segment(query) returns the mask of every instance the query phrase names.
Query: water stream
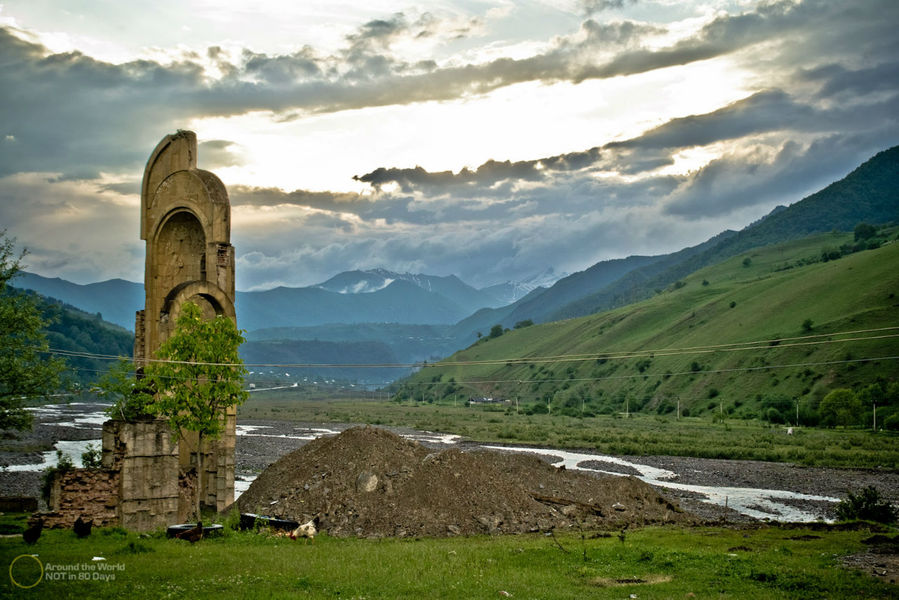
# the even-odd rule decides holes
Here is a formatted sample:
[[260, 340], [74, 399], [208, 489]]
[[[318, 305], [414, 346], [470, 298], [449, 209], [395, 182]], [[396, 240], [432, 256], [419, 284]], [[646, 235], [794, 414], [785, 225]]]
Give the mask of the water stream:
[[[810, 522], [824, 519], [823, 503], [837, 503], [839, 498], [798, 493], [789, 490], [699, 485], [680, 483], [676, 472], [612, 456], [545, 448], [497, 446], [483, 446], [488, 449], [510, 452], [525, 452], [541, 455], [554, 464], [571, 469], [602, 474], [623, 476], [622, 469], [634, 472], [635, 476], [653, 486], [692, 493], [707, 503], [729, 508], [752, 518], [792, 522]], [[41, 424], [95, 431], [99, 434], [103, 423], [107, 418], [104, 412], [108, 405], [93, 403], [48, 404], [29, 409]], [[287, 424], [281, 428], [265, 425], [237, 425], [238, 443], [241, 437], [263, 437], [307, 441], [320, 437], [339, 434], [339, 430], [324, 426], [318, 427], [293, 426]], [[100, 448], [101, 439], [61, 440], [55, 443], [53, 450], [42, 453], [41, 461], [30, 464], [7, 466], [6, 471], [41, 471], [58, 463], [56, 449], [69, 456], [77, 468], [81, 466], [81, 455], [90, 444]], [[407, 438], [431, 445], [452, 446], [461, 441], [461, 436], [423, 431], [412, 431], [404, 434]], [[235, 478], [235, 498], [245, 491], [256, 477], [252, 475], [238, 474]], [[814, 508], [800, 508], [791, 503], [796, 501], [820, 503]], [[603, 464], [609, 465], [608, 469], [601, 468]]]

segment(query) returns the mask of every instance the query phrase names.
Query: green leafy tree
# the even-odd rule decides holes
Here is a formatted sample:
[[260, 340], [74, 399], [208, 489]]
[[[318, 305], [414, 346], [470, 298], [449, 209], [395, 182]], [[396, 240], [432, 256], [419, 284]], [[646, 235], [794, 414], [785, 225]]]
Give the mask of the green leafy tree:
[[877, 232], [876, 226], [866, 223], [858, 223], [854, 229], [854, 240], [857, 241], [866, 240], [875, 236]]
[[823, 398], [819, 406], [819, 412], [824, 423], [831, 426], [836, 425], [845, 426], [857, 424], [862, 417], [863, 407], [860, 399], [851, 389], [841, 388], [832, 391]]
[[24, 256], [24, 252], [18, 255], [14, 251], [14, 239], [7, 237], [5, 231], [0, 231], [0, 429], [26, 430], [31, 427], [32, 417], [24, 408], [25, 401], [35, 398], [44, 398], [60, 388], [60, 375], [65, 366], [64, 361], [50, 357], [48, 353], [48, 345], [44, 331], [47, 324], [42, 318], [34, 296], [14, 289], [8, 284], [21, 270], [20, 261]]
[[493, 339], [502, 336], [504, 332], [502, 325], [498, 324], [492, 327], [489, 336], [490, 339]]
[[[248, 394], [243, 388], [244, 377], [247, 372], [238, 354], [238, 349], [244, 338], [231, 319], [221, 316], [205, 321], [199, 307], [189, 301], [183, 305], [173, 334], [161, 345], [156, 354], [158, 361], [152, 363], [144, 370], [156, 393], [154, 399], [146, 406], [149, 412], [168, 419], [173, 432], [178, 440], [187, 432], [195, 432], [197, 436], [198, 490], [204, 490], [203, 475], [204, 471], [202, 446], [204, 439], [217, 439], [223, 431], [226, 411], [246, 401]], [[196, 497], [196, 512], [199, 520], [201, 492]]]
[[149, 409], [149, 405], [153, 402], [153, 391], [150, 380], [136, 378], [136, 366], [130, 360], [122, 358], [110, 368], [98, 383], [101, 397], [112, 401], [112, 405], [106, 411], [111, 418], [127, 421], [134, 421], [143, 417], [154, 416]]

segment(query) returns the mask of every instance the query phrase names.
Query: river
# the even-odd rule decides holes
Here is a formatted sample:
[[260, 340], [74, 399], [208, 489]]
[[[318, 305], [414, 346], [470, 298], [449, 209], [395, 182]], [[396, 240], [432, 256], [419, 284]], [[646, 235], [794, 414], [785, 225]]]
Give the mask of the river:
[[[766, 520], [790, 522], [808, 522], [831, 519], [836, 504], [846, 491], [871, 484], [895, 492], [899, 487], [899, 474], [858, 470], [805, 468], [785, 464], [672, 457], [632, 457], [610, 456], [591, 452], [515, 446], [483, 445], [464, 440], [456, 435], [391, 427], [396, 433], [434, 448], [460, 447], [464, 449], [483, 448], [502, 451], [534, 453], [559, 466], [598, 474], [631, 475], [643, 480], [679, 502], [687, 509], [707, 518], [732, 516], [744, 520]], [[101, 446], [101, 430], [107, 405], [96, 403], [49, 404], [31, 409], [36, 422], [32, 437], [54, 442], [54, 450], [44, 452], [2, 453], [0, 459], [8, 465], [0, 471], [0, 495], [19, 495], [38, 485], [43, 469], [57, 464], [57, 449], [69, 456], [78, 467], [81, 463], [81, 455], [89, 445]], [[241, 421], [237, 428], [235, 492], [238, 496], [247, 488], [258, 473], [281, 456], [318, 437], [338, 434], [350, 424], [300, 424], [283, 421]], [[38, 495], [36, 489], [28, 495]]]

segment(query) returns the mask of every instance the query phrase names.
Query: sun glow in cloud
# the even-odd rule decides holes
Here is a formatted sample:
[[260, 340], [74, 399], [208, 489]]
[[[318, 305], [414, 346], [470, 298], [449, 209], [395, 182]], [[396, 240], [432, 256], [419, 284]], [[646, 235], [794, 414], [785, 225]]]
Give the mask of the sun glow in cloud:
[[[527, 160], [575, 151], [633, 137], [672, 118], [702, 113], [738, 100], [748, 94], [744, 83], [748, 75], [725, 58], [610, 80], [546, 84], [532, 82], [505, 87], [482, 96], [447, 102], [432, 102], [344, 111], [336, 113], [304, 116], [283, 123], [270, 113], [256, 112], [234, 117], [196, 119], [188, 125], [203, 139], [232, 140], [247, 158], [246, 164], [215, 169], [226, 183], [297, 189], [361, 192], [364, 187], [351, 178], [382, 166], [386, 155], [396, 165], [418, 165], [430, 171], [457, 171], [478, 166], [497, 157], [512, 161]], [[685, 163], [682, 156], [678, 164], [688, 169], [697, 167], [695, 161]]]
[[[0, 222], [34, 252], [40, 274], [81, 280], [139, 276], [143, 263], [133, 233], [140, 176], [148, 154], [162, 136], [182, 127], [198, 132], [200, 165], [222, 177], [232, 196], [240, 285], [256, 288], [274, 282], [298, 285], [321, 281], [342, 270], [370, 266], [457, 275], [478, 286], [526, 277], [545, 270], [576, 271], [604, 258], [677, 250], [726, 228], [735, 228], [840, 177], [872, 155], [899, 141], [899, 90], [894, 25], [899, 19], [899, 4], [892, 0], [845, 3], [816, 0], [677, 2], [671, 0], [530, 2], [444, 0], [424, 5], [395, 0], [265, 3], [161, 0], [150, 4], [11, 0], [0, 5], [0, 89], [16, 91], [0, 97]], [[115, 239], [78, 230], [96, 223], [115, 233]], [[78, 255], [110, 258], [79, 265]]]

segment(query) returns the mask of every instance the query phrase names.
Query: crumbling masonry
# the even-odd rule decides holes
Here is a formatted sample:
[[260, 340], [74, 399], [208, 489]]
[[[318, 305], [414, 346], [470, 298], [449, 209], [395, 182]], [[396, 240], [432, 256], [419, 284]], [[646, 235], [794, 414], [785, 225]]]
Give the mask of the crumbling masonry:
[[[199, 305], [207, 319], [220, 315], [235, 319], [234, 247], [230, 245], [230, 204], [225, 186], [214, 174], [197, 168], [197, 141], [194, 132], [182, 131], [166, 136], [151, 154], [145, 169], [142, 185], [140, 235], [146, 241], [145, 308], [136, 314], [134, 360], [139, 369], [154, 357], [156, 350], [172, 333], [183, 304], [188, 301]], [[80, 513], [96, 514], [100, 525], [114, 523], [133, 530], [148, 530], [184, 521], [192, 514], [197, 484], [197, 435], [187, 431], [176, 443], [164, 419], [134, 423], [108, 421], [103, 428], [103, 470], [109, 493], [84, 494], [83, 477], [58, 478], [52, 510], [57, 510], [59, 525], [71, 524]], [[200, 491], [203, 507], [221, 510], [233, 503], [236, 408], [227, 413], [224, 432], [218, 440], [203, 441], [204, 489]], [[114, 520], [108, 512], [111, 506], [116, 506]]]

